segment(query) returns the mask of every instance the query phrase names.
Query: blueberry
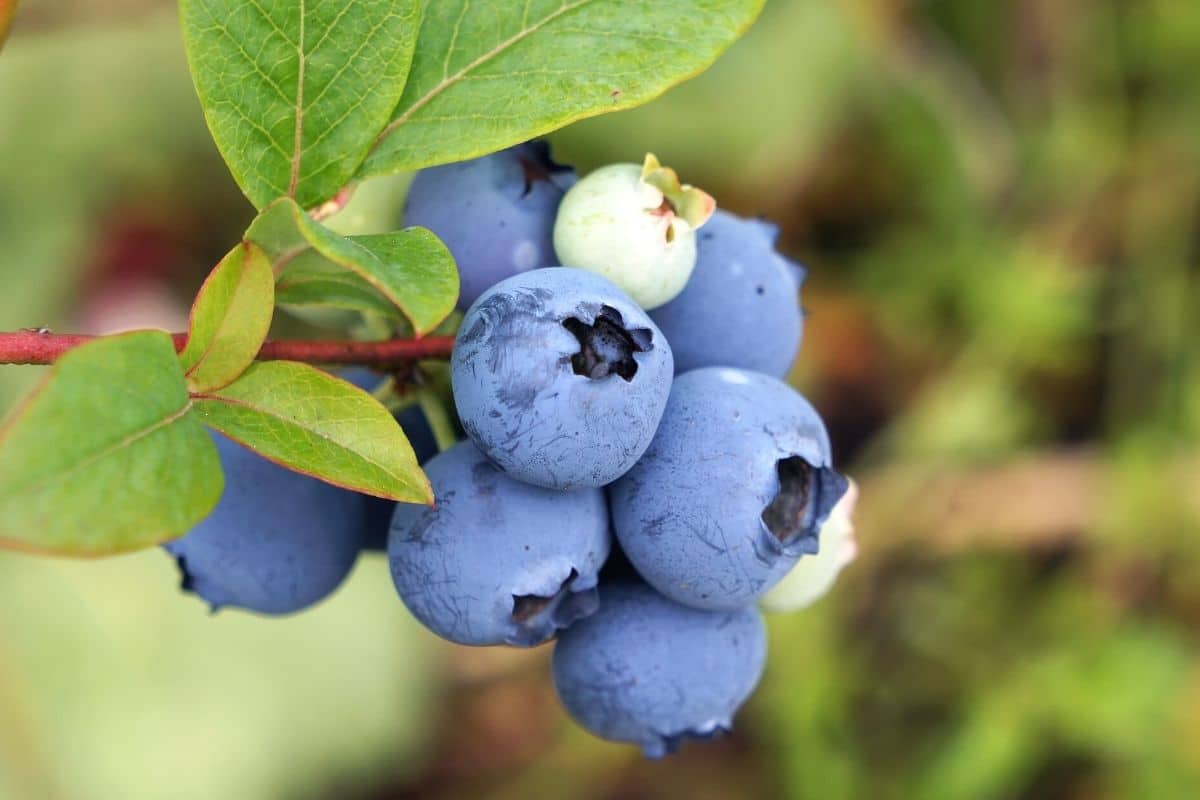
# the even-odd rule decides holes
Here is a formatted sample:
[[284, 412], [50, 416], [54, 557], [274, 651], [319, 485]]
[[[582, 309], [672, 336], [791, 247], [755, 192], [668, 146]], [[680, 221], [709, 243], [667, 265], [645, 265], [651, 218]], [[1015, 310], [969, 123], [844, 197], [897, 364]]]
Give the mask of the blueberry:
[[623, 550], [640, 575], [663, 594], [686, 605], [707, 609], [733, 609], [755, 602], [804, 555], [818, 552], [818, 531], [847, 486], [847, 480], [830, 468], [830, 444], [822, 421], [809, 403], [783, 382], [762, 374], [729, 368], [704, 368], [676, 377], [657, 435], [639, 463], [610, 488], [614, 528]]
[[532, 271], [507, 279], [481, 296], [464, 317], [452, 355], [451, 372], [456, 407], [466, 433], [490, 459], [515, 479], [552, 489], [604, 486], [631, 468], [650, 443], [669, 394], [673, 370], [671, 351], [660, 331], [642, 310], [610, 282], [590, 272], [566, 267]]
[[651, 317], [671, 342], [677, 374], [707, 366], [733, 366], [780, 377], [788, 372], [799, 348], [802, 334], [802, 314], [799, 303], [799, 291], [804, 271], [775, 252], [776, 226], [758, 220], [746, 219], [718, 210], [697, 235], [697, 263], [680, 296], [653, 311]]
[[218, 434], [213, 434], [225, 476], [225, 490], [214, 511], [186, 535], [163, 545], [176, 559], [183, 577], [182, 586], [208, 602], [214, 611], [228, 605], [268, 614], [286, 614], [300, 610], [330, 595], [351, 570], [365, 535], [364, 506], [360, 495], [285, 469]]
[[802, 558], [761, 600], [760, 607], [767, 612], [787, 612], [804, 608], [816, 602], [832, 588], [841, 570], [855, 559], [858, 549], [854, 536], [852, 515], [857, 498], [857, 488], [852, 480], [849, 487], [835, 506], [820, 531], [820, 550], [818, 554]]
[[556, 212], [565, 190], [575, 182], [574, 171], [551, 160], [548, 144], [536, 140], [476, 159], [421, 170], [414, 178], [406, 202], [403, 225], [428, 227], [446, 244], [458, 264], [461, 286], [458, 308], [465, 310], [483, 291], [506, 277], [534, 268], [557, 265], [551, 239]]
[[673, 298], [681, 292], [696, 262], [695, 230], [705, 223], [715, 206], [710, 196], [693, 187], [680, 184], [674, 172], [661, 167], [651, 154], [644, 164], [611, 164], [588, 174], [571, 188], [563, 198], [554, 227], [554, 246], [560, 262], [593, 271], [611, 280], [645, 309], [655, 308]]
[[760, 614], [752, 608], [718, 612], [698, 610], [678, 605], [641, 583], [604, 584], [600, 590], [600, 611], [560, 634], [553, 656], [553, 675], [558, 694], [569, 713], [581, 725], [603, 738], [641, 745], [647, 756], [658, 758], [672, 751], [686, 738], [706, 739], [730, 731], [734, 714], [752, 692], [761, 677], [766, 657], [766, 635]]
[[543, 642], [574, 621], [596, 611], [598, 573], [610, 549], [609, 517], [602, 491], [596, 489], [556, 492], [524, 484], [505, 476], [469, 442], [462, 442], [431, 460], [425, 470], [435, 490], [436, 508], [399, 504], [393, 519], [388, 551], [393, 579], [402, 600], [417, 619], [438, 635], [460, 644], [533, 646]]

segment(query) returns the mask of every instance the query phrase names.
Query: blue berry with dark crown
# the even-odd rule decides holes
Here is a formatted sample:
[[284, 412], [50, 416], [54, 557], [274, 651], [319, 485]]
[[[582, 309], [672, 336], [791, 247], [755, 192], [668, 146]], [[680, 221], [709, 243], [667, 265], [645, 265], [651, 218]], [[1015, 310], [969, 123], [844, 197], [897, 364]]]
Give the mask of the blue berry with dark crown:
[[552, 637], [556, 631], [597, 610], [597, 577], [611, 546], [608, 510], [600, 489], [556, 492], [518, 482], [500, 472], [471, 442], [462, 442], [432, 459], [425, 468], [434, 489], [436, 508], [399, 504], [393, 520], [388, 550], [393, 579], [402, 600], [418, 620], [439, 636], [460, 644], [534, 646]]
[[638, 573], [658, 591], [678, 602], [703, 609], [736, 609], [755, 602], [790, 570], [799, 558], [818, 552], [818, 531], [847, 487], [847, 480], [832, 469], [829, 438], [817, 411], [791, 387], [768, 375], [728, 368], [705, 368], [677, 376], [656, 437], [639, 463], [609, 489], [614, 528], [622, 548]]
[[644, 311], [611, 282], [591, 272], [566, 267], [536, 270], [509, 278], [486, 292], [468, 311], [459, 330], [451, 361], [452, 386], [459, 417], [467, 434], [488, 457], [513, 478], [547, 488], [564, 489], [605, 486], [631, 468], [650, 443], [666, 403], [673, 375], [673, 358], [665, 338]]

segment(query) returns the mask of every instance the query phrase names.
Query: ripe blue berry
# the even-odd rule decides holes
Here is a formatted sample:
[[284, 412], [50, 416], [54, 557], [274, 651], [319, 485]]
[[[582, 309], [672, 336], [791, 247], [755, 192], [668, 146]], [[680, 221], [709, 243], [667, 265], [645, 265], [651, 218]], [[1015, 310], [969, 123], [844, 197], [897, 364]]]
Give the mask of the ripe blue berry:
[[743, 219], [719, 209], [697, 235], [697, 262], [689, 280], [679, 297], [654, 310], [651, 317], [671, 342], [677, 374], [708, 366], [732, 366], [782, 378], [790, 368], [801, 343], [802, 319], [798, 296], [804, 271], [775, 252], [777, 227], [759, 220]]
[[760, 614], [752, 608], [721, 612], [703, 611], [679, 605], [639, 583], [615, 583], [600, 587], [600, 611], [561, 633], [553, 653], [553, 676], [558, 693], [569, 714], [581, 725], [603, 738], [640, 745], [648, 757], [658, 758], [672, 751], [686, 738], [706, 739], [731, 730], [734, 714], [752, 692], [762, 675], [766, 654], [765, 630]]
[[817, 553], [819, 529], [847, 487], [846, 479], [831, 469], [830, 443], [818, 414], [805, 399], [777, 378], [730, 368], [705, 368], [677, 376], [656, 437], [639, 463], [610, 488], [614, 528], [622, 548], [641, 576], [660, 592], [678, 602], [703, 609], [734, 609], [752, 603], [774, 585], [802, 555]]
[[197, 594], [216, 610], [229, 605], [268, 614], [293, 613], [326, 597], [340, 584], [352, 567], [363, 542], [365, 509], [360, 495], [287, 470], [220, 435], [214, 435], [225, 477], [224, 493], [214, 511], [186, 535], [163, 545], [177, 560], [183, 577], [182, 587]]
[[816, 555], [803, 557], [761, 600], [760, 607], [767, 612], [787, 612], [802, 609], [814, 603], [830, 591], [842, 569], [853, 561], [857, 554], [852, 515], [857, 497], [857, 488], [851, 480], [849, 488], [835, 506], [820, 531], [820, 550]]
[[429, 168], [417, 173], [409, 190], [403, 221], [404, 226], [423, 226], [433, 231], [448, 246], [459, 268], [461, 286], [458, 307], [464, 311], [487, 288], [512, 275], [535, 268], [557, 265], [552, 242], [553, 223], [563, 194], [575, 181], [574, 170], [551, 161], [548, 144], [535, 140], [476, 159]]
[[673, 366], [670, 348], [653, 322], [629, 297], [599, 275], [577, 269], [555, 268], [532, 271], [507, 279], [483, 294], [467, 313], [458, 334], [451, 362], [452, 385], [458, 413], [467, 434], [489, 458], [513, 478], [547, 488], [564, 489], [605, 486], [632, 467], [650, 443], [669, 395]]
[[392, 575], [401, 599], [417, 619], [438, 635], [460, 644], [533, 646], [548, 640], [556, 631], [595, 611], [597, 575], [610, 550], [609, 518], [603, 494], [598, 488], [559, 493], [524, 484], [505, 476], [469, 442], [462, 442], [431, 460], [425, 469], [434, 489], [437, 505], [432, 508], [402, 504], [397, 506], [388, 547]]

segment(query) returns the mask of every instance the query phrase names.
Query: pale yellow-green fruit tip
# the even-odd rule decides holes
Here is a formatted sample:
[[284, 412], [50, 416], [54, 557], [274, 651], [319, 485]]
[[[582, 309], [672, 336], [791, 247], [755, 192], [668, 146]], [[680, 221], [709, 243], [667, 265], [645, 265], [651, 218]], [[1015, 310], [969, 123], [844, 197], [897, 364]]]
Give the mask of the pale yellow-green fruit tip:
[[816, 555], [802, 556], [790, 572], [761, 599], [760, 606], [764, 611], [776, 613], [794, 611], [810, 606], [830, 591], [842, 569], [853, 561], [859, 552], [854, 535], [855, 530], [852, 517], [858, 497], [857, 485], [851, 480], [845, 494], [834, 507], [819, 533], [820, 550]]

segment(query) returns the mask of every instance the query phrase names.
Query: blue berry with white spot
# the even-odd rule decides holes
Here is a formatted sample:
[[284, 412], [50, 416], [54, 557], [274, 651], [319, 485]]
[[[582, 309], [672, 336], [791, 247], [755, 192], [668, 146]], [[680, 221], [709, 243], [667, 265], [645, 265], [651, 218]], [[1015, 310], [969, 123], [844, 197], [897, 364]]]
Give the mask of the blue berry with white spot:
[[553, 247], [553, 224], [563, 195], [577, 181], [573, 169], [553, 162], [547, 143], [532, 141], [475, 159], [424, 169], [416, 174], [408, 194], [402, 224], [429, 228], [446, 244], [458, 265], [461, 286], [458, 307], [464, 311], [483, 291], [507, 277], [527, 270], [558, 264]]
[[392, 525], [388, 549], [391, 572], [401, 599], [418, 620], [439, 636], [460, 644], [534, 646], [548, 640], [560, 629], [596, 610], [598, 574], [611, 547], [609, 517], [603, 492], [597, 488], [560, 493], [518, 482], [500, 472], [471, 442], [463, 442], [433, 458], [425, 468], [435, 492], [436, 507], [398, 504]]
[[600, 611], [560, 634], [553, 656], [553, 674], [557, 692], [568, 712], [580, 724], [602, 738], [641, 745], [647, 756], [657, 758], [672, 752], [683, 740], [711, 738], [731, 730], [734, 714], [754, 690], [763, 672], [766, 655], [765, 629], [760, 614], [753, 608], [714, 612], [681, 606], [640, 583], [615, 583], [600, 587]]
[[452, 388], [459, 417], [467, 434], [494, 463], [515, 479], [543, 487], [561, 489], [605, 486], [630, 469], [649, 445], [667, 401], [673, 374], [673, 360], [668, 342], [644, 311], [612, 283], [594, 273], [565, 267], [537, 270], [508, 278], [482, 295], [466, 314], [457, 337], [451, 361]]
[[801, 344], [803, 318], [798, 296], [805, 271], [775, 251], [778, 229], [773, 225], [756, 219], [744, 219], [718, 209], [697, 235], [697, 264], [679, 296], [654, 310], [650, 315], [672, 344], [677, 374], [708, 366], [731, 366], [782, 377], [789, 371]]
[[213, 434], [225, 477], [224, 493], [213, 512], [183, 537], [166, 543], [163, 547], [176, 558], [183, 577], [182, 586], [209, 603], [213, 610], [229, 606], [275, 615], [296, 612], [323, 599], [338, 587], [354, 565], [365, 536], [365, 508], [361, 495], [288, 470], [218, 434]]
[[819, 529], [846, 490], [847, 480], [832, 469], [829, 437], [815, 409], [792, 388], [771, 376], [729, 368], [706, 368], [678, 375], [656, 436], [641, 461], [610, 488], [614, 529], [622, 548], [639, 574], [657, 590], [678, 602], [701, 609], [736, 609], [755, 602], [788, 572], [800, 557], [817, 553]]

